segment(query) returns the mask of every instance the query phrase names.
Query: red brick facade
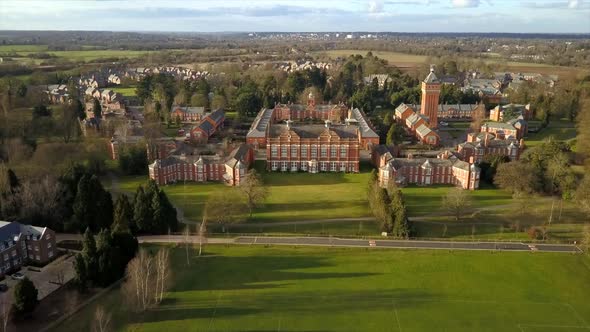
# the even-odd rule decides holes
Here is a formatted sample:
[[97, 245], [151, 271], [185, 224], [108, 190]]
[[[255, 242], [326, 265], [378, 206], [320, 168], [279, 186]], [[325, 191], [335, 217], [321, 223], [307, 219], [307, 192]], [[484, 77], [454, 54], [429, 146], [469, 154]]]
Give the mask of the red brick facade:
[[6, 274], [19, 270], [21, 266], [27, 263], [34, 263], [38, 265], [45, 264], [57, 257], [57, 250], [54, 232], [48, 228], [25, 225], [14, 222], [8, 222], [0, 221], [0, 277]]

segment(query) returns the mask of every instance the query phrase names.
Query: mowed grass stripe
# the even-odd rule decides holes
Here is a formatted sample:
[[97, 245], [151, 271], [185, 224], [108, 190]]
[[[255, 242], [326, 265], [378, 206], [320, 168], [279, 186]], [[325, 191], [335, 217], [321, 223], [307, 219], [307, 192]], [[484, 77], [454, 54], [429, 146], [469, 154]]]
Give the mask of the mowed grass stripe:
[[348, 248], [208, 246], [205, 251], [212, 257], [196, 258], [187, 267], [184, 248], [173, 249], [173, 272], [175, 283], [161, 307], [142, 315], [127, 311], [119, 291], [111, 292], [59, 327], [57, 331], [71, 331], [88, 330], [96, 304], [120, 309], [112, 314], [116, 330], [163, 331], [277, 331], [280, 323], [280, 331], [389, 331], [440, 331], [520, 331], [519, 324], [527, 331], [535, 325], [534, 331], [568, 331], [567, 327], [584, 327], [583, 317], [590, 317], [590, 306], [588, 302], [590, 271], [585, 265], [588, 256], [546, 253], [510, 253], [395, 250], [384, 251]]

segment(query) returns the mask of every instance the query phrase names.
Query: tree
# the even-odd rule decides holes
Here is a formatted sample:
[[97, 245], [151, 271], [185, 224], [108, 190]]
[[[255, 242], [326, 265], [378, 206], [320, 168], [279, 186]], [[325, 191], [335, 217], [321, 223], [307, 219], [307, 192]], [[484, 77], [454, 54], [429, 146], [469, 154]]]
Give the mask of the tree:
[[94, 317], [93, 328], [93, 332], [106, 332], [111, 331], [110, 324], [112, 318], [112, 314], [108, 312], [103, 308], [105, 307], [98, 305], [95, 311]]
[[583, 179], [579, 184], [575, 195], [576, 200], [580, 205], [580, 207], [589, 213], [590, 213], [590, 175], [586, 174]]
[[242, 194], [232, 188], [231, 190], [213, 192], [209, 197], [205, 205], [205, 210], [204, 214], [207, 218], [207, 221], [218, 223], [222, 225], [234, 223], [244, 220], [244, 216], [248, 209], [248, 207], [243, 198]]
[[399, 144], [403, 141], [404, 137], [404, 128], [402, 127], [398, 124], [394, 122], [395, 123], [391, 124], [390, 128], [387, 133], [386, 140], [386, 144], [389, 145]]
[[76, 272], [75, 282], [77, 286], [79, 291], [82, 292], [86, 291], [88, 283], [88, 273], [86, 263], [84, 257], [81, 253], [77, 253], [75, 257], [74, 264], [75, 274]]
[[249, 216], [252, 216], [253, 209], [263, 202], [266, 198], [268, 194], [268, 190], [264, 185], [261, 176], [257, 173], [255, 169], [251, 169], [253, 170], [248, 171], [247, 175], [238, 188], [242, 192], [246, 199], [246, 201], [249, 211]]
[[120, 194], [117, 199], [115, 203], [112, 228], [113, 232], [129, 232], [133, 233], [136, 232], [136, 227], [133, 221], [133, 210], [128, 198], [126, 194]]
[[208, 108], [209, 106], [209, 101], [208, 96], [203, 94], [196, 93], [192, 95], [190, 100], [191, 106], [196, 107], [203, 107]]
[[583, 249], [586, 253], [590, 254], [590, 224], [585, 224], [583, 230], [583, 234], [582, 232], [583, 237], [581, 243]]
[[82, 257], [85, 263], [85, 267], [87, 279], [91, 280], [97, 276], [99, 271], [98, 264], [98, 253], [95, 239], [92, 233], [88, 227], [84, 233], [83, 240], [83, 244]]
[[119, 167], [122, 172], [127, 175], [142, 175], [147, 174], [148, 166], [148, 162], [147, 155], [145, 147], [137, 146], [133, 146], [128, 148], [123, 149], [119, 155]]
[[38, 291], [32, 281], [26, 277], [17, 283], [14, 289], [14, 298], [13, 309], [16, 315], [27, 315], [32, 313], [38, 303]]
[[393, 236], [401, 238], [408, 238], [410, 235], [410, 227], [407, 215], [407, 211], [403, 200], [403, 196], [401, 190], [394, 190], [392, 195], [391, 202], [391, 209], [393, 217], [393, 227], [391, 232]]
[[170, 287], [170, 269], [171, 271], [169, 254], [166, 249], [160, 249], [155, 256], [150, 255], [145, 249], [141, 249], [138, 255], [128, 263], [126, 271], [126, 279], [122, 287], [122, 291], [125, 298], [134, 310], [142, 312], [146, 310], [162, 301], [164, 292]]
[[8, 324], [11, 318], [11, 305], [4, 300], [0, 304], [0, 322], [2, 325], [2, 332], [8, 332]]
[[94, 116], [97, 119], [101, 119], [102, 117], [102, 107], [100, 102], [97, 98], [93, 98], [93, 108], [92, 108]]
[[260, 99], [255, 91], [246, 91], [239, 94], [236, 98], [234, 102], [234, 107], [237, 112], [240, 116], [246, 116], [252, 114], [256, 112], [260, 109], [261, 103]]
[[[61, 134], [64, 143], [68, 143], [75, 137], [79, 136], [79, 124], [78, 120], [84, 119], [85, 115], [83, 111], [83, 107], [79, 101], [75, 101], [65, 105], [63, 109], [62, 117], [58, 123], [58, 129]], [[80, 114], [80, 106], [82, 110]]]
[[535, 175], [533, 167], [527, 163], [519, 161], [514, 161], [506, 163], [502, 163], [498, 166], [496, 174], [494, 179], [494, 183], [503, 189], [511, 191], [514, 197], [517, 198], [531, 193], [535, 191], [536, 184], [538, 180]]
[[143, 188], [143, 186], [139, 186], [136, 192], [134, 199], [134, 205], [133, 216], [134, 222], [139, 232], [145, 232], [151, 229], [153, 214], [152, 205], [150, 199], [146, 194]]
[[455, 220], [459, 220], [470, 208], [472, 204], [471, 197], [465, 189], [459, 188], [453, 188], [447, 192], [447, 194], [443, 197], [442, 206], [450, 212], [455, 218]]

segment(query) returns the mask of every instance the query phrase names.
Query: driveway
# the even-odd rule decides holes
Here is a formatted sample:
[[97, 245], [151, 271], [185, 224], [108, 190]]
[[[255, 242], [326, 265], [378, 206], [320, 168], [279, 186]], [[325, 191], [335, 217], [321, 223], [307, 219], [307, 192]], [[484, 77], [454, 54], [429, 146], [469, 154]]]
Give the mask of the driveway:
[[[66, 283], [75, 277], [75, 271], [73, 267], [74, 256], [68, 257], [64, 256], [59, 257], [54, 261], [40, 269], [40, 272], [30, 270], [26, 267], [21, 268], [20, 273], [28, 277], [34, 284], [38, 291], [38, 299], [41, 300], [62, 286], [59, 282], [60, 271], [63, 276], [63, 282]], [[13, 280], [8, 274], [3, 282], [10, 288], [7, 291], [0, 294], [0, 303], [13, 303], [13, 291], [15, 286], [18, 282], [18, 280]]]

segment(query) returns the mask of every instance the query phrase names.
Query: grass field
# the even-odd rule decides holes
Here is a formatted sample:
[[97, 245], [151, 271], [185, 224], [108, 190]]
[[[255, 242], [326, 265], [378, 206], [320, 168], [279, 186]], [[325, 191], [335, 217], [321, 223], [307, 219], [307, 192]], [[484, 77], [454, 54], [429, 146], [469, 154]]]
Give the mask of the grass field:
[[136, 95], [136, 88], [134, 87], [111, 87], [110, 89], [121, 94], [125, 97], [135, 97]]
[[567, 141], [576, 137], [576, 131], [575, 124], [569, 121], [565, 120], [554, 120], [549, 123], [547, 127], [542, 129], [537, 133], [529, 133], [525, 138], [525, 145], [531, 147], [538, 145], [546, 139], [552, 137], [557, 140]]
[[[407, 54], [405, 53], [382, 51], [372, 51], [373, 55], [386, 60], [391, 64], [400, 67], [412, 67], [418, 64], [425, 63], [427, 59], [427, 56]], [[369, 50], [331, 50], [327, 51], [314, 52], [317, 55], [324, 54], [332, 58], [341, 57], [347, 57], [351, 55], [359, 54], [365, 56]]]
[[427, 251], [347, 248], [209, 246], [205, 249], [208, 256], [193, 260], [187, 267], [184, 248], [173, 249], [173, 287], [160, 306], [140, 315], [128, 310], [119, 290], [112, 290], [59, 326], [54, 331], [90, 331], [96, 306], [100, 305], [113, 314], [112, 323], [115, 331], [413, 331], [444, 331], [563, 332], [586, 331], [590, 328], [590, 303], [586, 297], [590, 292], [590, 264], [587, 256], [566, 254], [502, 252], [451, 252], [444, 250]]

